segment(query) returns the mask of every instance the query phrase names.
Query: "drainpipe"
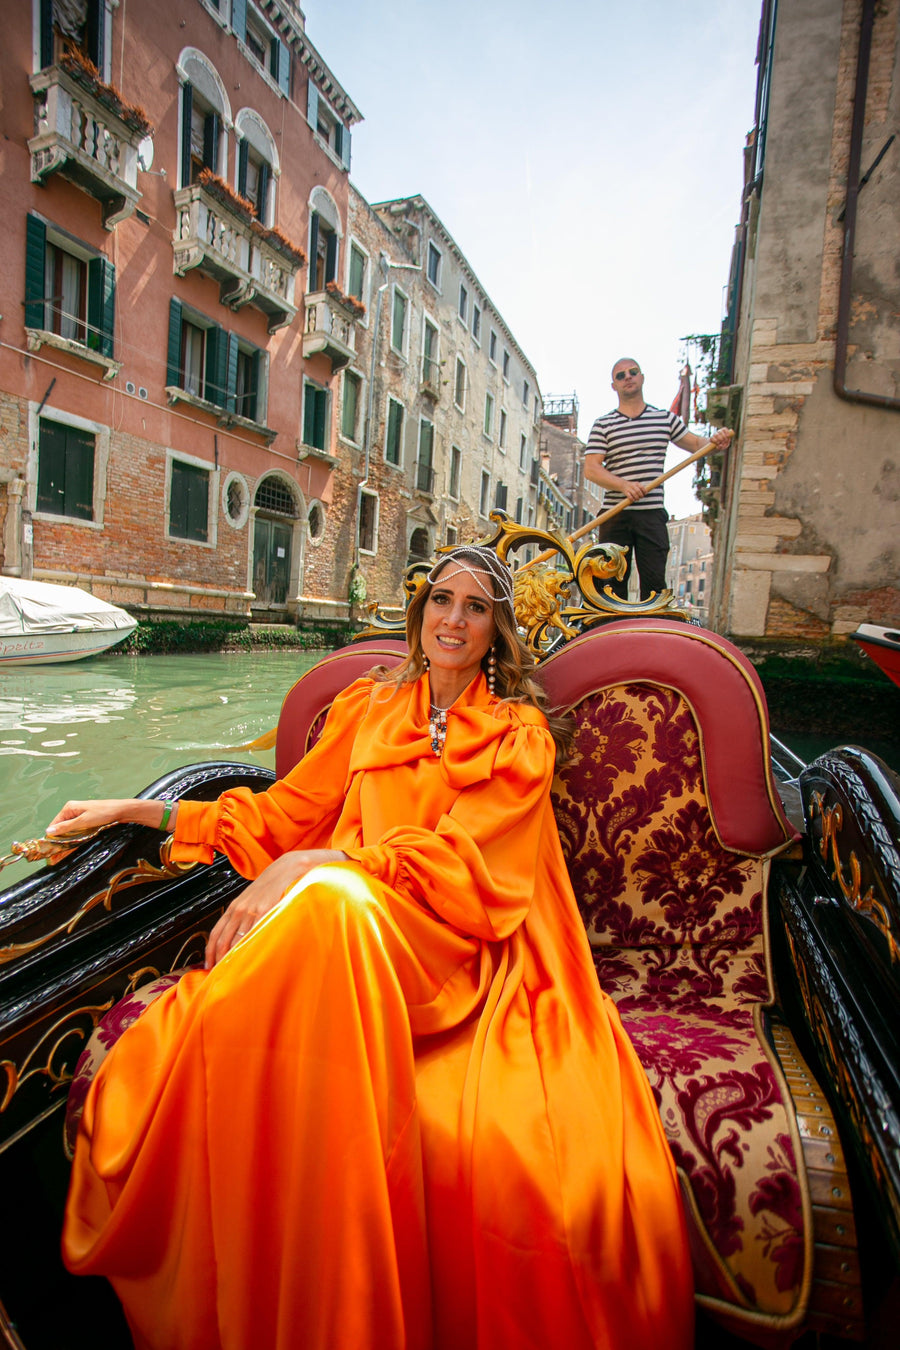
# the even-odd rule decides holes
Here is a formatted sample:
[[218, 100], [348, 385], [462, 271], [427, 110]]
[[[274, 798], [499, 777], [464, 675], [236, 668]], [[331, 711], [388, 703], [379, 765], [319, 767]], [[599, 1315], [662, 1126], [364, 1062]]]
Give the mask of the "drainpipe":
[[863, 0], [860, 28], [854, 107], [849, 152], [847, 197], [844, 213], [844, 237], [835, 346], [833, 385], [836, 395], [845, 401], [864, 404], [888, 410], [900, 410], [900, 398], [846, 388], [846, 377], [856, 224], [867, 91], [875, 12], [875, 0]]

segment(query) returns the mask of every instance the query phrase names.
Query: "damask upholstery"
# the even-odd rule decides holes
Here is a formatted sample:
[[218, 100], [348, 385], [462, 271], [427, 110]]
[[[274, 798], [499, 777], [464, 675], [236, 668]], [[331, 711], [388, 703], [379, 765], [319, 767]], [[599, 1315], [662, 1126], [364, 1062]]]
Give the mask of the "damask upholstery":
[[[602, 986], [613, 999], [650, 1079], [683, 1186], [699, 1299], [747, 1334], [789, 1333], [805, 1314], [812, 1271], [808, 1191], [794, 1112], [778, 1061], [760, 1031], [759, 1011], [773, 998], [766, 948], [764, 901], [770, 856], [793, 835], [774, 800], [748, 828], [757, 848], [735, 848], [741, 824], [722, 794], [744, 792], [755, 767], [733, 759], [737, 744], [752, 760], [765, 744], [765, 707], [753, 676], [732, 646], [665, 623], [652, 637], [661, 660], [622, 661], [622, 651], [596, 638], [586, 651], [568, 650], [565, 670], [546, 671], [556, 706], [572, 708], [576, 724], [574, 756], [554, 781], [554, 806], [570, 873]], [[750, 699], [730, 708], [735, 734], [728, 736], [728, 718], [711, 734], [731, 741], [733, 776], [718, 774], [718, 812], [711, 815], [708, 790], [710, 760], [728, 750], [705, 737], [704, 704], [720, 704], [724, 679], [747, 680]], [[730, 819], [731, 847], [718, 836], [712, 815]], [[680, 670], [674, 656], [688, 652], [690, 669]], [[628, 678], [642, 668], [653, 680]], [[672, 681], [687, 685], [691, 701]]]

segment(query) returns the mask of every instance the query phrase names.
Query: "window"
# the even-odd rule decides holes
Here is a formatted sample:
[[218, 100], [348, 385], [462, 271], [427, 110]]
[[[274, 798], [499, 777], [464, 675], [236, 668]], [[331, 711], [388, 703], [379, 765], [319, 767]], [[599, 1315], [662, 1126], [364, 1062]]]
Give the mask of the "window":
[[448, 547], [455, 547], [458, 542], [458, 530], [454, 527], [448, 525], [446, 529], [446, 543]]
[[377, 551], [378, 495], [363, 489], [360, 495], [359, 518], [359, 547], [362, 552], [373, 554]]
[[433, 242], [429, 241], [427, 255], [426, 275], [429, 282], [438, 290], [440, 290], [441, 267], [442, 255], [440, 251]]
[[464, 361], [459, 357], [456, 358], [456, 369], [454, 389], [454, 403], [460, 411], [464, 411], [465, 407], [467, 380], [467, 369]]
[[395, 287], [393, 295], [391, 334], [391, 347], [402, 356], [406, 351], [408, 303], [407, 297]]
[[508, 421], [506, 409], [501, 408], [500, 412], [499, 435], [499, 447], [505, 451], [507, 442], [507, 425]]
[[37, 511], [82, 520], [94, 520], [94, 470], [95, 440], [93, 433], [41, 417], [39, 427], [38, 473], [36, 505]]
[[210, 471], [198, 466], [173, 459], [171, 463], [169, 511], [169, 537], [207, 543], [209, 533]]
[[309, 507], [307, 519], [308, 530], [310, 539], [317, 542], [321, 540], [324, 534], [325, 526], [325, 511], [321, 502], [315, 501]]
[[433, 493], [434, 483], [433, 457], [434, 453], [434, 427], [431, 421], [421, 418], [419, 424], [419, 434], [416, 473], [416, 489], [427, 494]]
[[472, 323], [472, 335], [474, 340], [480, 344], [481, 310], [478, 305], [473, 304]]
[[231, 22], [236, 35], [246, 48], [248, 53], [258, 65], [279, 87], [286, 96], [290, 93], [290, 58], [288, 48], [277, 36], [254, 6], [245, 1], [242, 5], [234, 2], [231, 7]]
[[174, 296], [170, 301], [167, 367], [167, 389], [181, 391], [188, 396], [260, 425], [265, 424], [267, 395], [267, 354], [195, 311], [187, 308]]
[[521, 525], [523, 517], [523, 506], [524, 504], [523, 499], [521, 496], [517, 498], [515, 513], [515, 522]]
[[461, 283], [459, 289], [458, 315], [460, 319], [464, 324], [467, 322], [468, 302], [468, 294], [466, 286]]
[[510, 354], [506, 348], [503, 352], [502, 371], [503, 378], [507, 383], [509, 380]]
[[528, 404], [530, 388], [528, 380], [523, 380], [523, 388], [522, 401], [523, 405], [527, 410]]
[[494, 397], [488, 392], [485, 397], [485, 402], [483, 428], [484, 435], [490, 438], [492, 436], [493, 426]]
[[181, 92], [182, 152], [181, 187], [197, 182], [204, 167], [216, 174], [220, 174], [220, 165], [224, 151], [223, 123], [220, 110], [214, 106], [190, 83], [183, 83]]
[[304, 383], [303, 432], [303, 443], [322, 451], [327, 451], [329, 426], [329, 391], [306, 379]]
[[402, 443], [405, 411], [402, 404], [389, 395], [386, 426], [385, 447], [384, 456], [388, 463], [399, 466], [402, 462]]
[[36, 215], [29, 214], [26, 220], [25, 327], [56, 335], [110, 360], [113, 356], [115, 301], [115, 267], [105, 256], [95, 254]]
[[502, 483], [498, 483], [496, 487], [495, 500], [495, 509], [504, 510], [506, 509], [508, 494], [508, 488], [506, 484]]
[[460, 493], [460, 486], [462, 455], [460, 448], [454, 445], [451, 449], [448, 495], [455, 500], [458, 500]]
[[355, 297], [362, 302], [365, 302], [368, 257], [355, 242], [351, 242], [349, 253], [349, 263], [347, 289], [347, 294]]
[[498, 341], [496, 331], [492, 329], [490, 333], [488, 354], [490, 362], [496, 366], [497, 349]]
[[479, 512], [481, 516], [487, 516], [489, 511], [490, 491], [490, 473], [486, 470], [482, 470], [479, 506]]
[[265, 152], [261, 147], [266, 141], [268, 134], [261, 124], [251, 120], [245, 111], [242, 121], [249, 133], [240, 138], [238, 145], [237, 191], [251, 202], [256, 217], [265, 225], [271, 224], [274, 217], [273, 201], [275, 152], [266, 145]]
[[422, 382], [430, 390], [435, 393], [439, 393], [439, 375], [438, 344], [439, 336], [437, 327], [426, 318], [424, 322], [423, 344]]
[[528, 457], [527, 438], [525, 434], [520, 434], [520, 444], [519, 467], [522, 471], [526, 470]]
[[309, 79], [307, 93], [307, 120], [317, 139], [324, 145], [345, 169], [349, 170], [351, 159], [351, 133], [332, 109], [318, 90], [312, 79]]
[[311, 292], [324, 291], [327, 284], [336, 280], [338, 261], [338, 236], [336, 231], [324, 216], [317, 211], [313, 211], [310, 218], [309, 287]]
[[341, 434], [345, 439], [358, 443], [360, 438], [359, 434], [361, 405], [362, 379], [358, 374], [348, 370], [343, 373], [342, 391]]
[[42, 69], [57, 62], [64, 52], [74, 47], [96, 66], [104, 80], [109, 80], [109, 63], [107, 59], [106, 0], [86, 0], [79, 5], [51, 0], [45, 1], [34, 8], [40, 22], [40, 63]]

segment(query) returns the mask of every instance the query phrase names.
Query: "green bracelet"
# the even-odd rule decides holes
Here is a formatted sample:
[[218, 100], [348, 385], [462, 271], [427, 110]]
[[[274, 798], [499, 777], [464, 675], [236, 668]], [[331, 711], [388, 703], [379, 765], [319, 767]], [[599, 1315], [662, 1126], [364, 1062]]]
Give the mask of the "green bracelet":
[[177, 801], [163, 799], [164, 811], [158, 829], [162, 831], [166, 831], [173, 808], [177, 805]]

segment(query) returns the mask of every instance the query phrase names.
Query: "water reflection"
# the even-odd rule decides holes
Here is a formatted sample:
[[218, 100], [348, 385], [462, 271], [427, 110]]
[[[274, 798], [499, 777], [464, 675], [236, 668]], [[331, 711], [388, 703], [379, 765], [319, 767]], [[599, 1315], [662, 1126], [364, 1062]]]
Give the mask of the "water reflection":
[[[274, 767], [274, 751], [236, 753], [233, 749], [269, 731], [276, 723], [284, 695], [294, 682], [322, 653], [278, 652], [269, 654], [130, 657], [100, 657], [62, 666], [0, 673], [0, 853], [12, 839], [39, 833], [66, 799], [94, 796], [131, 796], [174, 768], [205, 760], [224, 758]], [[26, 865], [19, 863], [13, 871], [1, 874], [0, 889], [24, 872]]]

